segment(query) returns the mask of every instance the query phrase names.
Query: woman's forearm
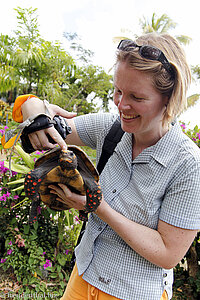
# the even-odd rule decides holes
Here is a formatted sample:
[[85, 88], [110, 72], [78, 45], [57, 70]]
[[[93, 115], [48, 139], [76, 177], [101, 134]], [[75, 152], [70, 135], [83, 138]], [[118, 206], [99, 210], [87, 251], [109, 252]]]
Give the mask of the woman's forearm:
[[[161, 267], [168, 269], [173, 268], [182, 258], [192, 242], [195, 236], [196, 232], [191, 230], [186, 230], [179, 228], [173, 226], [166, 223], [162, 222], [161, 226], [161, 233], [158, 231], [132, 221], [128, 219], [113, 209], [104, 201], [96, 211], [96, 214], [114, 230], [130, 247], [140, 255], [152, 263]], [[183, 244], [183, 239], [187, 241]], [[166, 237], [165, 234], [165, 230], [166, 232]]]

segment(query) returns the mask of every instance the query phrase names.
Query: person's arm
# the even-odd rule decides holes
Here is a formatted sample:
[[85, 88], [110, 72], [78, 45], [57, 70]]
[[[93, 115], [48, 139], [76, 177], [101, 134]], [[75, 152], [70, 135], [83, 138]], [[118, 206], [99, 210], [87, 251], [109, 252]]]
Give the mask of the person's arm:
[[139, 254], [152, 263], [166, 269], [170, 269], [176, 266], [184, 256], [189, 248], [195, 237], [197, 233], [197, 230], [190, 230], [177, 227], [171, 225], [159, 219], [157, 230], [152, 229], [143, 225], [133, 222], [114, 210], [104, 201], [97, 209], [95, 213], [115, 231], [129, 246]]
[[[66, 141], [64, 141], [56, 129], [52, 127], [29, 134], [29, 138], [31, 142], [34, 149], [42, 150], [43, 149], [50, 149], [55, 147], [55, 144], [52, 144], [48, 141], [47, 134], [49, 134], [57, 144], [61, 146], [62, 149], [66, 149], [66, 143], [71, 144], [79, 145], [83, 145], [83, 144], [78, 135], [75, 127], [73, 119], [76, 115], [76, 113], [72, 113], [65, 110], [56, 105], [49, 104], [48, 109], [52, 117], [59, 115], [67, 119], [68, 124], [72, 129], [72, 133], [66, 137]], [[37, 98], [31, 98], [22, 104], [22, 108], [21, 106], [23, 117], [23, 121], [32, 116], [41, 113], [45, 113], [45, 107], [43, 101]]]
[[[128, 219], [113, 209], [102, 199], [100, 206], [96, 209], [95, 214], [112, 228], [132, 249], [149, 261], [154, 264], [166, 269], [170, 269], [177, 265], [184, 256], [194, 239], [197, 232], [197, 230], [189, 230], [176, 227], [159, 220], [157, 231]], [[62, 199], [68, 206], [82, 211], [86, 202], [86, 197], [72, 193], [65, 185], [59, 184], [60, 188], [59, 188], [50, 184], [51, 192], [58, 195], [58, 200]]]

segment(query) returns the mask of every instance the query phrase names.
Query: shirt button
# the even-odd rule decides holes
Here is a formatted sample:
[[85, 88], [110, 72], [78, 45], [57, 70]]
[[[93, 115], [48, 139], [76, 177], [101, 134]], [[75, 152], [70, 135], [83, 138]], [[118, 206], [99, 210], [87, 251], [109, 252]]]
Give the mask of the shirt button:
[[163, 276], [164, 278], [167, 277], [167, 273], [164, 273]]
[[168, 285], [168, 281], [166, 281], [165, 280], [164, 285]]
[[115, 189], [111, 192], [116, 193], [116, 189]]
[[98, 229], [98, 231], [102, 231], [102, 227], [100, 226]]

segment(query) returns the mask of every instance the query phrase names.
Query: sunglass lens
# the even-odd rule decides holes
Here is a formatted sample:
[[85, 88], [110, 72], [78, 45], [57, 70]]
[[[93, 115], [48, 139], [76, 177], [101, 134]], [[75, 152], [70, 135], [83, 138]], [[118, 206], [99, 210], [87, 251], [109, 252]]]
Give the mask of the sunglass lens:
[[152, 60], [158, 60], [160, 56], [161, 52], [160, 50], [151, 46], [142, 46], [140, 49], [140, 53], [144, 58]]
[[136, 43], [131, 40], [127, 40], [129, 39], [125, 40], [121, 40], [117, 48], [123, 51], [130, 51], [136, 47], [137, 47]]

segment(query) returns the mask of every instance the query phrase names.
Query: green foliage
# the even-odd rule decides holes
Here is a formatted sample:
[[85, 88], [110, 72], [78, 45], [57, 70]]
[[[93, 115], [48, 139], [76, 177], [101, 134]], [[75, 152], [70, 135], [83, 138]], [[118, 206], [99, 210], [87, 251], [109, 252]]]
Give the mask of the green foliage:
[[13, 59], [12, 59], [15, 40], [7, 35], [0, 34], [0, 93], [6, 92], [15, 87], [16, 83], [15, 78], [15, 70], [13, 67]]
[[[46, 41], [40, 36], [37, 12], [37, 9], [29, 8], [21, 8], [19, 7], [15, 9], [17, 15], [18, 23], [17, 28], [14, 32], [16, 36], [12, 37], [1, 35], [0, 40], [0, 44], [4, 50], [1, 50], [0, 54], [2, 62], [0, 66], [0, 92], [6, 97], [9, 90], [10, 100], [14, 101], [15, 96], [19, 94], [33, 93], [42, 99], [46, 98], [51, 102], [59, 105], [71, 111], [75, 111], [85, 113], [97, 111], [96, 102], [100, 101], [104, 110], [108, 110], [108, 102], [111, 98], [112, 92], [112, 77], [106, 74], [102, 68], [90, 64], [90, 59], [93, 54], [90, 50], [85, 49], [76, 41], [78, 38], [77, 34], [73, 34], [65, 33], [64, 35], [70, 42], [69, 49], [65, 50], [59, 41], [53, 42]], [[75, 59], [70, 55], [69, 50], [75, 55]], [[80, 67], [77, 62], [82, 62]]]
[[196, 76], [199, 81], [200, 77], [200, 65], [195, 65], [197, 66], [192, 66], [192, 70], [193, 72]]
[[[11, 178], [8, 168], [8, 162], [4, 161], [0, 161], [0, 180], [1, 184], [0, 193], [0, 272], [7, 273], [10, 269], [15, 276], [15, 280], [19, 283], [21, 287], [17, 294], [36, 292], [48, 295], [51, 294], [58, 298], [62, 295], [71, 271], [70, 267], [70, 263], [72, 255], [82, 223], [78, 217], [78, 212], [73, 209], [66, 211], [56, 212], [47, 207], [42, 203], [38, 210], [38, 220], [32, 225], [29, 224], [29, 213], [31, 203], [29, 199], [25, 197], [23, 182], [24, 177], [28, 170], [33, 167], [33, 162], [42, 154], [37, 151], [33, 154], [27, 155], [18, 144], [17, 144], [12, 161], [12, 169], [15, 170], [20, 167], [22, 171], [18, 172], [12, 171]], [[48, 296], [44, 299], [49, 299]]]
[[147, 33], [155, 31], [157, 32], [161, 32], [162, 33], [167, 32], [171, 29], [176, 27], [177, 25], [168, 15], [164, 14], [163, 15], [159, 17], [154, 13], [153, 14], [150, 22], [147, 18], [143, 17], [143, 19], [144, 20], [140, 19], [140, 24], [143, 31], [143, 33]]

